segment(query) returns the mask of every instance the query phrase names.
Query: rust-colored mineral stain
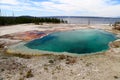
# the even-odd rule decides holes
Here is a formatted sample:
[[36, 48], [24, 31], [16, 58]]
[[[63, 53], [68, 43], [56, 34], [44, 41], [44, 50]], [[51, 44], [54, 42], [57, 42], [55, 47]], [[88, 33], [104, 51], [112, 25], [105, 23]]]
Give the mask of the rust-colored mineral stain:
[[32, 40], [38, 38], [40, 38], [46, 35], [47, 35], [47, 33], [42, 31], [33, 30], [31, 31], [22, 32], [10, 34], [8, 34], [0, 37], [5, 38], [15, 39], [27, 41]]

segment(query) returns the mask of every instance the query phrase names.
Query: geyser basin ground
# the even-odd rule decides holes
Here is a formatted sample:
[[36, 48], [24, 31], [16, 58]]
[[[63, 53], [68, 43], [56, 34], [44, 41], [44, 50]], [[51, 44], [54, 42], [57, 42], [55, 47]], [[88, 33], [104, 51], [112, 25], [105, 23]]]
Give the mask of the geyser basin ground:
[[53, 33], [46, 36], [40, 39], [36, 39], [32, 41], [31, 41], [24, 45], [25, 46], [29, 48], [34, 49], [45, 51], [56, 52], [62, 52], [75, 53], [79, 54], [86, 53], [92, 53], [106, 50], [110, 47], [108, 46], [109, 42], [114, 41], [116, 38], [114, 34], [106, 32], [102, 30], [92, 29], [88, 29], [86, 30], [75, 30], [71, 31], [59, 32]]

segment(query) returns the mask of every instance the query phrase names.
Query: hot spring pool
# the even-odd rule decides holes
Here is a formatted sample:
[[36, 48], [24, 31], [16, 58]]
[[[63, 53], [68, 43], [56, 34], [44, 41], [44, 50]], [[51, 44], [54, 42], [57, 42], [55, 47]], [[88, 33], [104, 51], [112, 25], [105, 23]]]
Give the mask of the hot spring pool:
[[114, 34], [107, 32], [106, 32], [102, 30], [90, 29], [86, 29], [88, 30], [75, 30], [71, 31], [57, 32], [50, 34], [40, 39], [36, 39], [25, 44], [24, 46], [25, 46], [31, 49], [36, 49], [44, 51], [57, 52], [64, 52], [75, 53], [80, 54], [91, 53], [95, 52], [104, 51], [108, 49], [109, 48], [108, 44], [110, 43], [108, 42], [114, 41], [116, 38]]

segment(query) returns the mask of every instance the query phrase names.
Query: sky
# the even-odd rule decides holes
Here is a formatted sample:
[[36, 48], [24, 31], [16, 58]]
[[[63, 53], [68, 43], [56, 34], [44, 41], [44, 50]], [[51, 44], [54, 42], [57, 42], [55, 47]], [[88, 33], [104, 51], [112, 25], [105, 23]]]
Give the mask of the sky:
[[12, 16], [14, 12], [15, 17], [16, 16], [26, 15], [35, 16], [93, 16], [110, 17], [120, 17], [120, 0], [0, 0], [0, 6], [1, 14], [6, 16]]

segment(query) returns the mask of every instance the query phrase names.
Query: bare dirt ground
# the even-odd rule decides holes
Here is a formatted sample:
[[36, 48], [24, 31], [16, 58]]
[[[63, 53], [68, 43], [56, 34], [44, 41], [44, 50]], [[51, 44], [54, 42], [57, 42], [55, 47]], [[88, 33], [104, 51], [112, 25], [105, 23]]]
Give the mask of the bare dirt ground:
[[[19, 55], [21, 54], [14, 55], [10, 54], [10, 55], [4, 53], [2, 48], [1, 50], [0, 48], [0, 80], [120, 80], [120, 49], [119, 44], [120, 46], [119, 38], [117, 43], [111, 44], [112, 45], [108, 51], [99, 53], [99, 54], [86, 55], [76, 56], [58, 55], [53, 55], [37, 56], [33, 56], [33, 57], [25, 55]], [[0, 28], [0, 35], [2, 35], [25, 31], [34, 30], [36, 29], [41, 31], [46, 30], [55, 30], [59, 29], [63, 30], [86, 29], [92, 29], [90, 28], [98, 29], [102, 29], [110, 32], [114, 32], [116, 34], [120, 34], [120, 32], [115, 30], [112, 30], [112, 27], [105, 25], [94, 25], [86, 26], [88, 25], [70, 24], [50, 24], [38, 25], [28, 24], [24, 24], [24, 27], [20, 25], [16, 25], [3, 27]], [[23, 29], [18, 29], [19, 26], [19, 28], [23, 27]], [[3, 38], [2, 41], [4, 41]], [[30, 25], [31, 27], [28, 26]], [[11, 40], [6, 40], [9, 41]]]

